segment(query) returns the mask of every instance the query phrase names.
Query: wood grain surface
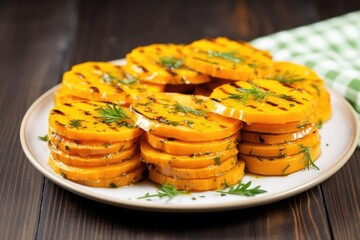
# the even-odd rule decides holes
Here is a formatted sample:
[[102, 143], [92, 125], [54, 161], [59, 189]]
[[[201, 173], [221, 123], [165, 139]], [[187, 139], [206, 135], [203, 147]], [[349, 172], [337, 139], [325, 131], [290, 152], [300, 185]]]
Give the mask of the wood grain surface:
[[214, 0], [180, 1], [171, 0], [101, 1], [70, 0], [56, 1], [9, 1], [0, 1], [0, 123], [0, 209], [0, 239], [240, 239], [357, 239], [360, 235], [360, 149], [358, 148], [345, 166], [325, 182], [297, 196], [271, 204], [254, 208], [215, 213], [181, 214], [141, 212], [106, 205], [78, 196], [55, 185], [39, 173], [28, 161], [21, 148], [19, 137], [20, 123], [28, 107], [43, 93], [61, 81], [62, 73], [74, 64], [86, 61], [105, 61], [122, 58], [134, 47], [159, 42], [187, 43], [205, 37], [225, 36], [248, 41], [257, 37], [311, 23], [360, 9], [360, 1], [310, 0], [287, 1], [283, 0], [265, 1], [218, 1]]

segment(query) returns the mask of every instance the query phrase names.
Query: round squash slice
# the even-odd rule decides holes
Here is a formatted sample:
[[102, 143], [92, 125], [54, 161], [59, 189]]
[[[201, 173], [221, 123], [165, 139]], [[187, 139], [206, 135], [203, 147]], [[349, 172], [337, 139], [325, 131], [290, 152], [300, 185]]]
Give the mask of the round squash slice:
[[62, 87], [76, 97], [97, 101], [119, 103], [123, 105], [128, 105], [135, 100], [142, 96], [152, 93], [163, 91], [163, 86], [140, 83], [140, 81], [125, 72], [122, 66], [115, 65], [111, 63], [101, 62], [87, 62], [75, 66], [69, 71], [64, 74], [62, 82]]
[[71, 180], [93, 180], [114, 178], [119, 176], [124, 175], [134, 169], [138, 168], [142, 164], [140, 160], [140, 154], [135, 154], [128, 160], [112, 164], [92, 167], [83, 167], [68, 165], [62, 162], [63, 161], [56, 160], [56, 157], [52, 156], [49, 159], [49, 165], [54, 169], [55, 169], [67, 178]]
[[313, 97], [304, 91], [285, 84], [280, 83], [276, 81], [271, 81], [263, 79], [258, 79], [251, 81], [240, 81], [223, 85], [215, 89], [207, 102], [208, 109], [221, 115], [241, 120], [249, 124], [254, 122], [259, 123], [282, 124], [289, 122], [293, 122], [300, 121], [307, 118], [314, 113], [313, 101]]
[[177, 140], [173, 138], [168, 138], [162, 137], [149, 133], [148, 132], [145, 136], [150, 145], [155, 148], [171, 154], [178, 155], [204, 155], [217, 152], [231, 149], [236, 147], [238, 142], [241, 134], [237, 133], [227, 138], [219, 140], [202, 142], [185, 142]]
[[196, 156], [198, 155], [175, 155], [163, 152], [159, 150], [152, 147], [146, 140], [147, 139], [142, 139], [141, 144], [141, 155], [144, 161], [144, 162], [157, 165], [170, 167], [181, 168], [190, 168], [194, 169], [198, 168], [202, 168], [214, 165], [215, 164], [219, 165], [227, 159], [237, 154], [238, 150], [235, 148], [211, 154]]
[[134, 119], [137, 125], [146, 131], [153, 134], [169, 138], [174, 138], [182, 141], [193, 142], [200, 142], [224, 139], [236, 133], [241, 129], [242, 125], [241, 121], [225, 117], [208, 111], [205, 104], [207, 98], [201, 96], [187, 95], [172, 93], [160, 93], [155, 96], [142, 99], [132, 104], [130, 107]]
[[260, 50], [255, 48], [248, 43], [230, 40], [222, 37], [211, 39], [204, 39], [193, 42], [185, 48], [186, 57], [185, 60], [185, 64], [189, 67], [199, 72], [215, 77], [237, 81], [240, 80], [250, 80], [256, 78], [256, 72], [260, 69], [268, 66], [272, 64], [272, 58], [269, 52]]
[[275, 62], [272, 66], [265, 70], [259, 71], [258, 74], [259, 78], [263, 78], [277, 81], [284, 84], [287, 84], [294, 87], [302, 89], [314, 97], [314, 105], [316, 110], [315, 117], [315, 122], [319, 122], [320, 120], [323, 122], [327, 121], [331, 115], [331, 105], [329, 92], [327, 91], [326, 86], [324, 80], [319, 77], [314, 71], [309, 68], [305, 66], [289, 62]]
[[244, 175], [244, 166], [245, 166], [243, 161], [239, 161], [235, 166], [226, 172], [221, 176], [214, 177], [210, 178], [192, 179], [178, 179], [164, 175], [158, 172], [152, 168], [149, 169], [149, 179], [159, 184], [169, 184], [173, 185], [176, 189], [180, 190], [199, 191], [204, 191], [220, 189], [224, 188], [225, 186], [229, 186], [234, 185], [240, 181]]
[[125, 67], [126, 71], [135, 76], [143, 81], [160, 84], [201, 84], [210, 81], [210, 78], [206, 75], [193, 71], [183, 64], [184, 53], [183, 52], [183, 45], [167, 44], [155, 44], [147, 46], [139, 47], [131, 51], [126, 57], [127, 63]]
[[53, 132], [74, 140], [97, 141], [101, 141], [110, 143], [129, 140], [133, 139], [143, 134], [143, 130], [137, 127], [130, 117], [130, 114], [127, 108], [123, 108], [114, 104], [107, 104], [99, 102], [87, 101], [78, 101], [80, 102], [67, 103], [55, 106], [50, 112], [49, 119], [49, 132]]

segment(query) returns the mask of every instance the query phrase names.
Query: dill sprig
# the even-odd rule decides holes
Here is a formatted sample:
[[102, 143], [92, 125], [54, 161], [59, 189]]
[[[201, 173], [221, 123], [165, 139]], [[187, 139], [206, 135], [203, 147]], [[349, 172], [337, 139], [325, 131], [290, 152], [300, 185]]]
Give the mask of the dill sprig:
[[251, 185], [251, 181], [250, 181], [246, 183], [239, 183], [235, 186], [232, 186], [228, 187], [224, 190], [217, 191], [223, 194], [228, 194], [237, 195], [246, 196], [250, 197], [253, 196], [267, 192], [267, 191], [259, 188], [262, 186], [257, 186], [253, 188], [249, 189], [250, 185]]
[[160, 198], [164, 198], [165, 197], [169, 199], [167, 200], [170, 200], [177, 196], [181, 195], [186, 194], [189, 192], [187, 191], [181, 191], [177, 190], [175, 186], [170, 184], [163, 184], [159, 190], [158, 189], [157, 194], [150, 194], [149, 192], [147, 193], [143, 196], [136, 198], [139, 199], [147, 199], [156, 197]]
[[182, 67], [183, 63], [183, 61], [182, 59], [178, 59], [173, 57], [163, 57], [159, 59], [161, 60], [160, 61], [163, 66], [170, 69], [177, 69], [181, 67]]
[[279, 81], [281, 83], [290, 84], [294, 84], [295, 82], [304, 81], [305, 79], [306, 78], [297, 77], [295, 73], [291, 73], [287, 71], [285, 73], [281, 74], [279, 74], [279, 73], [272, 76], [266, 78], [266, 79], [275, 80]]
[[193, 108], [182, 105], [180, 103], [176, 103], [175, 106], [175, 110], [179, 112], [188, 113], [189, 113], [199, 116], [207, 116], [206, 112], [200, 109], [193, 109]]
[[38, 139], [39, 140], [47, 142], [48, 140], [48, 135], [46, 134], [43, 136], [39, 136], [37, 137]]
[[207, 54], [211, 57], [215, 57], [222, 58], [235, 63], [239, 63], [243, 62], [243, 58], [236, 56], [235, 55], [236, 51], [222, 52], [215, 51], [209, 50], [208, 49]]
[[309, 170], [310, 168], [314, 168], [318, 170], [320, 169], [315, 165], [315, 164], [311, 156], [310, 149], [310, 147], [306, 146], [302, 145], [304, 144], [299, 144], [300, 149], [299, 153], [303, 153], [304, 155], [303, 159], [301, 160], [305, 161], [306, 169]]
[[242, 94], [230, 94], [228, 98], [235, 99], [245, 104], [250, 96], [251, 96], [255, 99], [253, 100], [260, 102], [266, 100], [268, 96], [273, 95], [270, 91], [265, 91], [260, 89], [258, 85], [257, 85], [251, 81], [249, 81], [247, 82], [251, 85], [251, 89], [236, 88], [236, 91], [240, 92]]
[[106, 104], [107, 108], [102, 108], [104, 107], [99, 108], [98, 111], [100, 114], [99, 118], [104, 122], [106, 123], [117, 122], [124, 119], [129, 119], [129, 117], [126, 112], [120, 105], [110, 104]]

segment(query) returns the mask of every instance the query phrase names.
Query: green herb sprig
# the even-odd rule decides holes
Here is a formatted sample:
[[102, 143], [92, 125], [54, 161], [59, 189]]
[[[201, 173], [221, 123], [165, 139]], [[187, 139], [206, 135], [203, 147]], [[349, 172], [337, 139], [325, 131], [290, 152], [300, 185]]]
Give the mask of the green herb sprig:
[[245, 104], [250, 96], [251, 96], [255, 99], [253, 100], [260, 102], [266, 100], [270, 95], [274, 95], [269, 91], [265, 91], [260, 89], [256, 84], [251, 81], [249, 81], [247, 82], [251, 85], [251, 89], [236, 88], [236, 91], [240, 92], [242, 94], [230, 94], [228, 98], [235, 99]]
[[167, 200], [170, 200], [177, 196], [181, 195], [186, 194], [189, 192], [187, 191], [181, 191], [177, 190], [175, 186], [170, 184], [163, 184], [160, 189], [160, 190], [157, 191], [157, 194], [153, 194], [147, 193], [143, 196], [136, 198], [139, 199], [148, 199], [156, 197], [160, 198], [164, 198], [165, 197], [169, 199]]
[[299, 153], [303, 153], [304, 155], [303, 159], [301, 160], [305, 161], [306, 169], [309, 170], [310, 168], [314, 168], [318, 170], [320, 170], [315, 164], [311, 156], [310, 149], [310, 147], [306, 146], [302, 145], [304, 144], [299, 144], [300, 149]]
[[128, 77], [123, 79], [118, 78], [108, 74], [103, 74], [102, 76], [102, 80], [107, 83], [110, 84], [115, 84], [115, 85], [119, 83], [127, 85], [129, 85], [133, 84], [137, 82], [137, 79], [132, 77]]
[[181, 68], [183, 64], [183, 60], [182, 59], [178, 59], [173, 57], [164, 57], [160, 58], [160, 61], [163, 66], [170, 69], [176, 69]]
[[217, 191], [223, 194], [228, 194], [245, 196], [250, 197], [267, 192], [267, 191], [259, 188], [262, 186], [257, 186], [253, 188], [249, 189], [250, 186], [252, 182], [250, 181], [244, 184], [242, 183], [238, 183], [236, 186], [232, 186], [228, 187], [224, 190]]
[[175, 106], [175, 110], [179, 112], [188, 113], [189, 113], [199, 116], [207, 116], [206, 112], [200, 109], [197, 110], [180, 104], [181, 103], [176, 103]]
[[104, 122], [107, 123], [117, 122], [122, 120], [125, 119], [129, 119], [129, 117], [126, 112], [120, 105], [112, 104], [106, 104], [107, 107], [105, 108], [101, 107], [98, 111], [100, 114], [99, 118]]
[[236, 51], [222, 52], [215, 51], [209, 50], [208, 49], [207, 54], [211, 57], [216, 57], [224, 59], [235, 63], [239, 63], [243, 62], [243, 58], [239, 57], [235, 55]]
[[48, 135], [46, 134], [43, 136], [39, 136], [37, 137], [39, 141], [40, 140], [46, 142], [48, 141]]
[[265, 79], [276, 80], [281, 83], [290, 84], [294, 84], [296, 82], [304, 81], [305, 79], [306, 78], [297, 77], [295, 73], [291, 73], [287, 71], [283, 74], [276, 74], [270, 77], [268, 77]]

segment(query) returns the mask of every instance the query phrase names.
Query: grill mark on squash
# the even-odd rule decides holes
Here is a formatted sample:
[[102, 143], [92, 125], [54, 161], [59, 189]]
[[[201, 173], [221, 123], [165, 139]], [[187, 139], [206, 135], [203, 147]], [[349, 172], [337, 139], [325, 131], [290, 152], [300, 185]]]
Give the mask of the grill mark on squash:
[[99, 89], [97, 87], [91, 86], [90, 89], [91, 92], [100, 93]]
[[79, 78], [84, 79], [85, 79], [85, 76], [82, 74], [78, 72], [75, 72], [75, 73]]
[[275, 107], [279, 106], [279, 105], [270, 101], [266, 101], [266, 104], [268, 104]]
[[278, 107], [279, 109], [285, 111], [289, 111], [289, 110], [283, 107]]
[[62, 111], [55, 109], [54, 109], [51, 111], [55, 114], [65, 116], [65, 112], [64, 114]]

